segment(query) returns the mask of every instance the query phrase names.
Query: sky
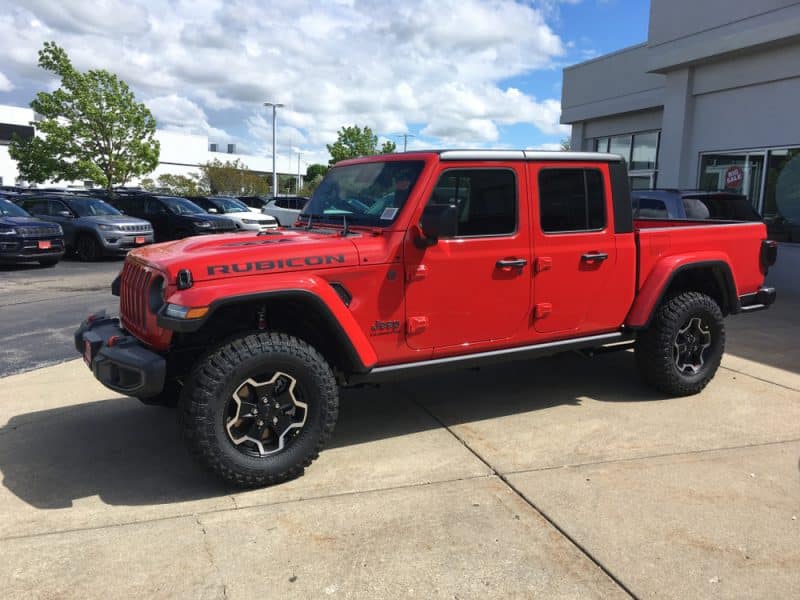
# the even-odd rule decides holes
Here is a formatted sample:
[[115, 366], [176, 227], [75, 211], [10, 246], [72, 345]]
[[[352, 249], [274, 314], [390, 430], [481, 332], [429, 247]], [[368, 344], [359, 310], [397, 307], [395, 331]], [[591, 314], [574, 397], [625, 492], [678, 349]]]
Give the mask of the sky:
[[0, 0], [0, 28], [5, 34], [0, 50], [0, 104], [26, 106], [37, 91], [55, 89], [59, 82], [37, 66], [37, 52], [48, 39], [64, 47], [78, 69], [106, 68], [124, 79], [155, 115], [159, 128], [208, 135], [211, 142], [236, 143], [240, 153], [272, 157], [271, 114], [262, 104], [267, 101], [286, 105], [278, 110], [278, 157], [302, 153], [304, 164], [329, 160], [325, 145], [334, 141], [341, 126], [368, 125], [382, 140], [390, 139], [403, 146], [402, 134], [409, 134], [408, 149], [453, 147], [488, 148], [557, 148], [570, 129], [559, 124], [562, 68], [641, 42], [647, 39], [649, 4], [646, 0], [211, 0]]

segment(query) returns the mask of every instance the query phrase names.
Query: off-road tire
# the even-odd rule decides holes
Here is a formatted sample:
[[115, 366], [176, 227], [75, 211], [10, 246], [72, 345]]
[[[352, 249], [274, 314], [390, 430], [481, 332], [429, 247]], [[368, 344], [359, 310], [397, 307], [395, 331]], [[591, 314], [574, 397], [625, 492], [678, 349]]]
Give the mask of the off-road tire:
[[52, 267], [56, 265], [59, 261], [61, 259], [57, 258], [51, 258], [47, 259], [42, 259], [38, 260], [39, 264], [43, 267]]
[[[685, 396], [699, 393], [713, 377], [719, 367], [725, 346], [725, 329], [723, 316], [719, 306], [710, 296], [697, 292], [685, 292], [670, 297], [658, 308], [650, 325], [638, 335], [635, 351], [638, 368], [644, 380], [658, 390], [671, 396]], [[704, 357], [704, 361], [698, 372], [690, 374], [678, 369], [673, 348], [679, 331], [693, 319], [699, 318], [707, 325], [711, 336], [711, 345]]]
[[99, 242], [90, 234], [82, 234], [76, 241], [75, 251], [79, 259], [84, 262], [89, 262], [98, 260], [102, 256], [102, 252]]
[[[258, 487], [276, 484], [299, 476], [318, 456], [323, 446], [332, 435], [338, 415], [338, 390], [333, 373], [324, 358], [306, 342], [286, 334], [260, 332], [235, 338], [223, 344], [199, 361], [186, 381], [180, 403], [180, 413], [184, 437], [193, 456], [209, 470], [227, 482], [243, 487]], [[286, 372], [302, 386], [305, 400], [308, 406], [305, 423], [291, 443], [275, 453], [264, 456], [249, 456], [234, 444], [226, 429], [226, 407], [236, 388], [249, 378], [264, 372]]]

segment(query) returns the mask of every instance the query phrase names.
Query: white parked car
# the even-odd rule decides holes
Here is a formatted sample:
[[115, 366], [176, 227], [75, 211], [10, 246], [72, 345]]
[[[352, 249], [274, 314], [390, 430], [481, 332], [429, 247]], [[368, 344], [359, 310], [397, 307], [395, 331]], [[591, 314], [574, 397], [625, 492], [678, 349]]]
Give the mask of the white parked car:
[[260, 231], [275, 229], [279, 226], [278, 220], [272, 216], [252, 212], [248, 206], [236, 198], [224, 196], [207, 196], [205, 197], [191, 197], [190, 200], [204, 209], [207, 213], [223, 215], [234, 222], [238, 229]]
[[290, 226], [294, 224], [305, 205], [309, 200], [309, 198], [298, 196], [281, 196], [283, 197], [270, 198], [261, 210], [262, 214], [272, 216], [276, 218], [281, 226]]

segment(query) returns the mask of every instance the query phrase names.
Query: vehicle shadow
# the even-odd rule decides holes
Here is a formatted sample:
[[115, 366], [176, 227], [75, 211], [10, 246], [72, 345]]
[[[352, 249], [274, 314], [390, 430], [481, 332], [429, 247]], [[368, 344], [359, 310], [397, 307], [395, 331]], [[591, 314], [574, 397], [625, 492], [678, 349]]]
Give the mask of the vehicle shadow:
[[[75, 500], [96, 495], [109, 505], [148, 505], [180, 502], [222, 496], [236, 490], [223, 484], [195, 464], [182, 444], [174, 410], [142, 406], [137, 400], [125, 398], [68, 406], [14, 416], [0, 431], [0, 469], [5, 487], [18, 497], [38, 509], [70, 508]], [[637, 402], [661, 399], [637, 380], [632, 353], [623, 352], [591, 360], [572, 355], [406, 380], [401, 384], [343, 391], [337, 431], [327, 447], [338, 448], [439, 428], [442, 422], [450, 425], [540, 410], [559, 405], [579, 405], [588, 394], [595, 400], [614, 402]]]

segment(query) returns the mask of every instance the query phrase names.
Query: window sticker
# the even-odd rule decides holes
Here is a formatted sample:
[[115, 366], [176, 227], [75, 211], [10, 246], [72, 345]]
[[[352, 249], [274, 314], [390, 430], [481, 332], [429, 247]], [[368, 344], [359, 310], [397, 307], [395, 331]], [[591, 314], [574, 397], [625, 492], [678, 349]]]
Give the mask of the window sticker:
[[382, 213], [380, 219], [383, 220], [393, 220], [397, 214], [399, 209], [394, 207], [386, 207]]

